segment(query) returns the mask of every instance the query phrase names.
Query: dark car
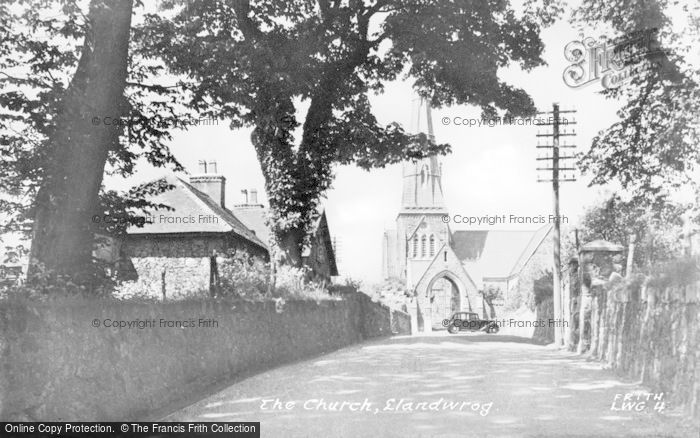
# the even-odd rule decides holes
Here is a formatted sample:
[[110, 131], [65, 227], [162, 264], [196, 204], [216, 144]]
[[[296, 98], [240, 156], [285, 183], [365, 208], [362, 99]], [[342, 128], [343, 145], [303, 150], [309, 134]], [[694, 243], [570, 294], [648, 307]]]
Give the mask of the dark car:
[[0, 286], [9, 286], [16, 285], [21, 280], [22, 272], [22, 267], [18, 265], [0, 265]]
[[495, 321], [480, 319], [477, 313], [467, 312], [455, 312], [449, 320], [445, 320], [447, 328], [449, 333], [454, 334], [463, 331], [482, 331], [488, 333], [496, 333], [499, 331], [499, 327]]

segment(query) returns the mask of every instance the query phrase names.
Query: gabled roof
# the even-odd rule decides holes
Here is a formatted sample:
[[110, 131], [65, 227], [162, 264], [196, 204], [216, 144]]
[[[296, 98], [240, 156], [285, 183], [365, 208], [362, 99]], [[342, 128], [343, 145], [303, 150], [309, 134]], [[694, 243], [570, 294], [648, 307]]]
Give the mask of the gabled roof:
[[325, 211], [322, 211], [313, 226], [313, 232], [318, 235], [320, 233], [328, 257], [329, 265], [330, 275], [335, 276], [339, 275], [335, 254], [326, 216]]
[[168, 176], [164, 178], [167, 184], [175, 187], [157, 195], [150, 199], [151, 202], [164, 204], [175, 210], [167, 210], [163, 209], [153, 212], [152, 220], [142, 227], [130, 226], [126, 232], [133, 235], [156, 234], [193, 233], [233, 233], [264, 249], [268, 247], [230, 211], [222, 207], [208, 196], [181, 179], [173, 176]]
[[547, 237], [553, 228], [553, 225], [547, 225], [536, 230], [527, 246], [514, 266], [510, 274], [512, 276], [520, 273], [527, 263]]
[[468, 271], [472, 273], [478, 278], [508, 278], [519, 273], [541, 244], [552, 228], [550, 224], [535, 230], [518, 231], [504, 230], [457, 230], [452, 233], [452, 246], [457, 256]]
[[[260, 204], [244, 204], [233, 206], [232, 210], [236, 217], [240, 219], [243, 224], [250, 229], [266, 244], [268, 244], [271, 236], [271, 231], [269, 227], [266, 223], [267, 208]], [[311, 227], [311, 232], [316, 233], [325, 220], [327, 227], [327, 221], [324, 210], [320, 210], [314, 222]]]
[[[259, 204], [245, 204], [233, 206], [233, 211], [238, 218], [259, 237], [268, 245], [271, 234], [271, 230], [266, 223], [266, 217], [267, 209]], [[324, 210], [321, 209], [311, 228], [311, 232], [314, 234], [322, 233], [323, 243], [329, 258], [329, 266], [331, 275], [338, 276], [338, 271], [335, 253], [333, 248], [326, 215]], [[310, 249], [306, 247], [302, 254], [303, 257], [308, 257], [310, 253]]]
[[265, 217], [267, 210], [261, 205], [238, 205], [231, 208], [234, 215], [244, 223], [246, 227], [255, 232], [256, 236], [263, 242], [268, 245], [271, 233], [269, 227], [267, 226]]

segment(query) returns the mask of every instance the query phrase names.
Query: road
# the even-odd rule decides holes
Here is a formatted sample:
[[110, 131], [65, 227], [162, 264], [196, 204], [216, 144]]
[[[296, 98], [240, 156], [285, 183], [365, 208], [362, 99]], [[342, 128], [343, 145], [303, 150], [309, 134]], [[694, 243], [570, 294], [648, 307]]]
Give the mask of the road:
[[[450, 335], [440, 332], [422, 337], [393, 337], [359, 344], [313, 359], [277, 368], [242, 380], [220, 392], [167, 416], [164, 421], [261, 421], [262, 437], [424, 437], [627, 436], [699, 437], [700, 433], [681, 419], [680, 414], [666, 400], [663, 411], [655, 410], [657, 400], [647, 400], [649, 392], [635, 383], [621, 380], [595, 362], [589, 362], [573, 354], [534, 344], [522, 338], [502, 335], [468, 334]], [[626, 408], [633, 402], [640, 402], [629, 410], [620, 410], [627, 394]]]

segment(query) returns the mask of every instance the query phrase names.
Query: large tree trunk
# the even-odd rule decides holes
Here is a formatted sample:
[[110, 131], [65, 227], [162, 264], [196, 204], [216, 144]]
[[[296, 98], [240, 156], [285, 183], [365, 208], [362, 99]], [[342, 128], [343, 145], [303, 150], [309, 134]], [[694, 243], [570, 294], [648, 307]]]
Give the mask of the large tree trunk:
[[300, 269], [303, 265], [302, 252], [305, 234], [302, 229], [294, 228], [283, 233], [283, 236], [280, 243], [284, 258], [284, 262], [289, 265]]
[[83, 285], [90, 279], [93, 236], [91, 229], [91, 217], [95, 212], [108, 151], [117, 145], [120, 129], [103, 123], [105, 117], [118, 118], [124, 114], [126, 107], [123, 95], [127, 76], [129, 33], [131, 25], [132, 0], [92, 0], [88, 15], [89, 25], [78, 66], [57, 115], [55, 129], [49, 136], [46, 172], [36, 200], [29, 278], [34, 278], [41, 266], [48, 273], [70, 279]]

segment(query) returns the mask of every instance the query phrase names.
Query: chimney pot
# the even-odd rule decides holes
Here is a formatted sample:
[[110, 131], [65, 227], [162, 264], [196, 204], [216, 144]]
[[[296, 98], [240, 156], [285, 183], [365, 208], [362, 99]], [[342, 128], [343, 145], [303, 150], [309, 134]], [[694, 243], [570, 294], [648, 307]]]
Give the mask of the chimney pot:
[[257, 194], [257, 190], [255, 189], [251, 189], [250, 192], [250, 204], [256, 205], [257, 203], [258, 205]]
[[[200, 159], [199, 164], [202, 174], [196, 175], [190, 177], [190, 184], [195, 188], [208, 196], [220, 206], [225, 209], [225, 184], [226, 180], [224, 176], [220, 175], [216, 175], [216, 162], [214, 161], [210, 162], [208, 167], [206, 161]], [[208, 173], [207, 171], [207, 167], [214, 172]]]
[[241, 192], [244, 196], [244, 204], [248, 204], [248, 190], [246, 189], [241, 190]]

